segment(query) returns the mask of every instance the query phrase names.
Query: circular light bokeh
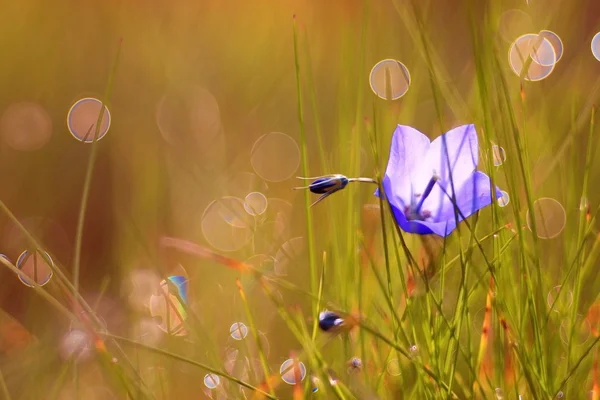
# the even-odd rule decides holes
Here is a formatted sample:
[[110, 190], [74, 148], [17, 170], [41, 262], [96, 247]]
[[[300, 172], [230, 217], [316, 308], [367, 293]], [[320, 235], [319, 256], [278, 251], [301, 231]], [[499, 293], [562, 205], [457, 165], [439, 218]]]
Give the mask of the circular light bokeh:
[[50, 140], [52, 133], [52, 122], [51, 118], [44, 108], [40, 105], [32, 102], [19, 102], [11, 105], [5, 110], [0, 118], [0, 135], [6, 144], [15, 150], [24, 151], [32, 151], [40, 149]]
[[172, 88], [161, 98], [157, 105], [156, 120], [159, 129], [165, 141], [170, 144], [185, 143], [190, 139], [197, 142], [193, 144], [200, 146], [213, 145], [216, 139], [221, 136], [221, 119], [219, 106], [214, 96], [207, 90], [199, 86], [193, 86], [182, 88]]
[[204, 237], [210, 245], [219, 250], [229, 252], [239, 250], [249, 242], [253, 235], [254, 229], [254, 218], [247, 213], [243, 201], [238, 198], [228, 196], [214, 201], [209, 204], [205, 210], [202, 217], [201, 227]]
[[506, 160], [506, 154], [505, 150], [501, 147], [497, 145], [493, 145], [492, 147], [492, 151], [493, 161], [494, 166], [499, 166], [503, 164]]
[[594, 57], [599, 61], [600, 61], [600, 32], [599, 32], [594, 35], [594, 36], [591, 42], [591, 50]]
[[293, 359], [288, 359], [283, 362], [280, 368], [280, 373], [284, 382], [291, 385], [296, 385], [296, 376], [299, 375], [300, 377], [300, 381], [303, 381], [306, 375], [306, 367], [302, 362], [298, 361], [295, 363]]
[[[562, 57], [564, 48], [563, 47], [563, 43], [559, 36], [554, 32], [547, 30], [543, 30], [539, 32], [540, 37], [541, 36], [549, 42], [552, 46], [554, 50], [555, 54], [555, 63], [558, 63]], [[542, 65], [545, 65], [543, 60], [535, 60]]]
[[213, 389], [217, 388], [220, 384], [220, 378], [218, 375], [211, 373], [204, 375], [204, 384], [207, 388], [212, 389]]
[[300, 164], [300, 150], [296, 141], [286, 134], [278, 132], [271, 132], [260, 137], [254, 144], [251, 151], [250, 160], [255, 173], [268, 182], [280, 182], [289, 179], [297, 170]]
[[[102, 108], [102, 102], [95, 98], [83, 98], [74, 103], [70, 109], [67, 116], [67, 125], [70, 132], [75, 139], [87, 143], [92, 143], [96, 134], [97, 124]], [[105, 136], [109, 129], [111, 124], [111, 114], [105, 104], [101, 121], [96, 140], [100, 140]]]
[[499, 19], [499, 33], [503, 40], [510, 43], [514, 40], [514, 38], [532, 31], [534, 27], [531, 17], [523, 11], [518, 9], [512, 9], [504, 12]]
[[288, 274], [289, 268], [295, 264], [298, 257], [304, 251], [305, 245], [305, 239], [302, 237], [297, 237], [291, 239], [283, 244], [276, 254], [275, 258], [274, 269], [275, 274], [281, 276], [285, 276]]
[[391, 59], [386, 59], [375, 64], [371, 71], [369, 80], [372, 91], [380, 98], [386, 100], [396, 100], [404, 96], [407, 92], [411, 83], [410, 73], [405, 65], [399, 61]]
[[235, 340], [241, 341], [242, 340], [247, 337], [248, 332], [248, 328], [244, 323], [240, 322], [236, 322], [231, 325], [229, 332], [230, 330], [230, 336]]
[[252, 266], [253, 268], [262, 273], [271, 272], [273, 269], [275, 261], [275, 258], [269, 255], [265, 254], [257, 254], [252, 256], [245, 261], [245, 264]]
[[252, 192], [247, 194], [244, 200], [244, 207], [247, 213], [253, 216], [257, 216], [262, 215], [266, 211], [268, 203], [267, 199], [262, 193], [258, 192]]
[[499, 207], [505, 207], [509, 204], [510, 200], [510, 198], [509, 194], [505, 191], [499, 191], [501, 192], [501, 196], [497, 199], [497, 203]]
[[572, 345], [580, 345], [584, 343], [589, 339], [591, 332], [591, 328], [589, 320], [578, 314], [576, 317], [573, 328], [572, 335], [571, 337], [571, 331], [572, 321], [569, 317], [562, 320], [559, 332], [561, 340], [565, 345], [569, 345], [569, 341]]
[[18, 258], [15, 266], [23, 272], [28, 278], [24, 278], [18, 275], [20, 281], [27, 286], [34, 287], [34, 282], [41, 286], [45, 285], [49, 282], [53, 275], [52, 268], [54, 266], [53, 261], [49, 254], [47, 252], [40, 250], [33, 252], [26, 250]]
[[386, 100], [396, 100], [404, 96], [410, 87], [410, 74], [407, 67], [399, 61], [391, 59], [386, 59], [378, 62], [371, 70], [369, 77], [369, 83], [373, 92], [380, 98]]
[[[533, 203], [533, 216], [537, 232], [537, 236], [542, 239], [551, 239], [557, 237], [563, 230], [566, 224], [566, 213], [564, 208], [557, 200], [550, 198], [540, 198]], [[528, 210], [526, 217], [528, 227], [533, 233], [533, 224], [531, 210]]]
[[167, 282], [164, 279], [160, 284], [160, 295], [151, 295], [149, 306], [151, 316], [157, 320], [157, 324], [160, 329], [169, 334], [176, 336], [180, 336], [187, 335], [187, 331], [184, 326], [184, 322], [187, 318], [187, 314], [181, 302], [178, 297], [170, 292]]
[[401, 370], [399, 360], [396, 358], [392, 358], [394, 359], [389, 360], [387, 364], [386, 369], [388, 373], [389, 374], [393, 376], [397, 376], [401, 375]]
[[565, 314], [570, 311], [573, 301], [573, 293], [565, 288], [561, 289], [561, 285], [553, 287], [549, 292], [547, 296], [547, 302], [550, 309], [551, 307], [553, 311], [558, 313]]
[[92, 341], [87, 332], [79, 329], [72, 329], [62, 339], [59, 350], [61, 357], [65, 360], [69, 360], [84, 361], [90, 358], [93, 353], [92, 348]]
[[148, 269], [140, 269], [133, 269], [129, 274], [129, 278], [124, 281], [123, 288], [131, 306], [138, 311], [141, 311], [145, 308], [149, 307], [149, 302], [152, 295], [156, 295], [160, 286], [161, 278], [155, 271]]
[[[524, 66], [530, 61], [528, 69], [524, 75], [524, 79], [530, 81], [539, 81], [548, 77], [553, 71], [556, 60], [556, 55], [551, 43], [542, 36], [535, 34], [525, 34], [516, 39], [512, 44], [509, 50], [508, 56], [509, 64], [514, 73], [520, 77]], [[530, 55], [532, 59], [529, 60]]]

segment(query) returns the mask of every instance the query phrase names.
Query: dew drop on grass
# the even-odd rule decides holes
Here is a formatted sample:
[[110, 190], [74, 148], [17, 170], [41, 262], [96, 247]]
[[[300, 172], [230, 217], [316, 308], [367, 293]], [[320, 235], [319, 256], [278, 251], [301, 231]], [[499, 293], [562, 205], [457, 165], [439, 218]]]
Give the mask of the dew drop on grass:
[[591, 42], [591, 50], [594, 57], [599, 61], [600, 61], [600, 32], [599, 32], [594, 35], [594, 36]]
[[501, 197], [497, 199], [497, 203], [499, 207], [505, 207], [509, 204], [510, 200], [509, 194], [505, 191], [501, 191]]
[[311, 376], [312, 388], [311, 392], [314, 393], [318, 392], [319, 388], [319, 387], [321, 384], [320, 379], [316, 376]]
[[271, 182], [280, 182], [288, 179], [293, 176], [300, 164], [300, 150], [295, 140], [286, 134], [278, 132], [272, 132], [261, 136], [256, 141], [251, 149], [250, 160], [252, 166], [256, 174], [265, 180]]
[[[74, 138], [82, 142], [88, 143], [92, 143], [96, 134], [97, 124], [102, 108], [102, 102], [95, 98], [83, 98], [74, 103], [70, 109], [67, 116], [67, 127]], [[100, 140], [105, 136], [109, 129], [111, 124], [111, 114], [105, 104], [97, 139], [95, 140]]]
[[570, 311], [571, 306], [573, 302], [573, 292], [565, 288], [561, 289], [561, 285], [558, 285], [550, 290], [547, 296], [547, 301], [548, 305], [553, 311], [564, 315], [565, 314]]
[[339, 380], [334, 370], [330, 368], [328, 370], [328, 377], [330, 385], [333, 386], [337, 385], [337, 384]]
[[220, 378], [217, 374], [209, 373], [204, 376], [204, 385], [209, 389], [215, 389], [220, 383]]
[[416, 344], [411, 346], [410, 345], [409, 352], [412, 358], [419, 356], [419, 348]]
[[[516, 39], [510, 47], [508, 54], [508, 59], [510, 67], [515, 74], [520, 77], [523, 73], [523, 69], [526, 63], [530, 62], [528, 69], [524, 74], [524, 79], [530, 81], [539, 81], [548, 77], [552, 72], [556, 63], [556, 55], [554, 49], [549, 41], [543, 37], [537, 34], [525, 34]], [[529, 60], [530, 56], [533, 59]]]
[[534, 224], [537, 232], [537, 236], [542, 239], [551, 239], [557, 237], [563, 230], [566, 224], [566, 213], [564, 207], [557, 200], [550, 198], [540, 198], [533, 203], [533, 214], [530, 209], [527, 211], [526, 218], [528, 228], [533, 232]]
[[407, 92], [411, 83], [410, 73], [405, 65], [399, 61], [391, 59], [386, 59], [375, 64], [370, 73], [369, 83], [372, 90], [379, 98], [386, 100], [396, 100], [404, 96]]
[[264, 214], [267, 208], [268, 203], [267, 199], [263, 193], [257, 192], [252, 192], [247, 194], [244, 200], [244, 207], [247, 213], [253, 216], [258, 216]]
[[306, 375], [306, 367], [302, 362], [298, 361], [295, 363], [293, 359], [288, 359], [283, 362], [280, 368], [280, 373], [282, 376], [282, 380], [286, 383], [292, 385], [296, 384], [296, 375], [300, 376], [300, 381], [303, 381]]
[[559, 391], [556, 396], [557, 399], [561, 399], [564, 398], [564, 393], [561, 391]]
[[493, 162], [494, 166], [499, 166], [503, 164], [506, 160], [506, 155], [505, 150], [501, 147], [497, 145], [493, 145], [492, 148]]
[[503, 390], [500, 388], [496, 388], [495, 391], [495, 395], [497, 400], [503, 400], [504, 398]]
[[230, 332], [231, 337], [235, 340], [236, 340], [240, 341], [246, 337], [248, 333], [248, 329], [246, 325], [244, 323], [240, 322], [236, 322], [231, 325], [229, 332], [230, 330]]
[[51, 279], [53, 275], [52, 268], [54, 264], [52, 259], [48, 253], [42, 250], [38, 250], [33, 252], [26, 250], [18, 258], [15, 266], [23, 272], [26, 276], [26, 278], [21, 277], [21, 275], [17, 275], [20, 281], [27, 286], [34, 287], [33, 282], [34, 282], [41, 286], [46, 285]]
[[587, 197], [586, 196], [582, 196], [580, 200], [579, 209], [580, 211], [584, 211], [588, 210], [589, 206], [589, 202]]
[[0, 118], [0, 136], [7, 145], [12, 148], [19, 151], [34, 151], [40, 149], [50, 140], [52, 133], [52, 120], [48, 113], [41, 105], [30, 102], [19, 102], [11, 105], [5, 110]]

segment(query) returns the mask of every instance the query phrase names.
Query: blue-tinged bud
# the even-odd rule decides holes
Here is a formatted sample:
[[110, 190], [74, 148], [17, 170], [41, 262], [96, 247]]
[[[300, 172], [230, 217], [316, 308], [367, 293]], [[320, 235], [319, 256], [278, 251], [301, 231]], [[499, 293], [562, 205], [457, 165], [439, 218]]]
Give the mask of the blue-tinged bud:
[[298, 177], [301, 179], [308, 180], [312, 178], [313, 182], [307, 186], [303, 187], [296, 187], [293, 189], [308, 189], [313, 193], [322, 195], [310, 206], [313, 206], [321, 201], [328, 196], [336, 192], [345, 188], [350, 181], [376, 183], [378, 182], [369, 178], [347, 178], [346, 176], [339, 174], [333, 174], [331, 175], [326, 175], [321, 177], [309, 178]]
[[359, 372], [362, 368], [363, 364], [361, 359], [357, 357], [352, 357], [348, 362], [349, 372]]
[[334, 331], [338, 329], [344, 325], [344, 320], [340, 316], [333, 312], [325, 310], [319, 314], [319, 326], [321, 330], [326, 331]]
[[315, 180], [309, 185], [309, 190], [313, 193], [318, 194], [322, 194], [331, 193], [342, 189], [346, 187], [349, 182], [348, 178], [342, 175], [339, 174], [326, 177], [322, 177]]

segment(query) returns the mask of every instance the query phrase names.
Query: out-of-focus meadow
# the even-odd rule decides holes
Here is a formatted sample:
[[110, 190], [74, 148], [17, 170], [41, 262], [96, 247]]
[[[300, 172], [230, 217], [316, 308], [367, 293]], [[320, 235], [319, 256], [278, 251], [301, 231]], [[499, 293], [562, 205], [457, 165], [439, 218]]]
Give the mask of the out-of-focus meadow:
[[[598, 334], [597, 223], [599, 169], [592, 111], [599, 95], [600, 63], [592, 52], [592, 39], [599, 30], [600, 3], [595, 0], [449, 1], [372, 0], [142, 1], [133, 0], [73, 1], [8, 0], [0, 3], [0, 201], [0, 250], [10, 262], [0, 262], [0, 395], [7, 399], [134, 399], [264, 398], [262, 392], [273, 398], [411, 399], [440, 398], [600, 398], [596, 367]], [[386, 166], [392, 134], [397, 124], [412, 125], [433, 139], [455, 126], [475, 123], [479, 133], [480, 166], [507, 195], [462, 225], [445, 240], [397, 232], [386, 205], [383, 214], [373, 185], [355, 183], [312, 208], [317, 195], [291, 188], [309, 183], [295, 178], [339, 173], [351, 177], [381, 178]], [[533, 67], [518, 76], [510, 66], [509, 48], [520, 36], [552, 30], [563, 44], [542, 40], [551, 53], [549, 63], [532, 56]], [[336, 335], [317, 329], [319, 311], [335, 310], [349, 329]], [[388, 69], [370, 70], [386, 58], [401, 61], [409, 76]], [[102, 100], [108, 109], [98, 124]]]

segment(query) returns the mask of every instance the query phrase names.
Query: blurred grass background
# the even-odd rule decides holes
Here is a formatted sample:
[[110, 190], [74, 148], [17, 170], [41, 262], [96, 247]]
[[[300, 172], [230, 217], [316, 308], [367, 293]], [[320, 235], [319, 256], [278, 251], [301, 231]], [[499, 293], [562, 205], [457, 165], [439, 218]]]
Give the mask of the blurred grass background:
[[[527, 122], [526, 138], [534, 197], [555, 197], [565, 208], [569, 224], [560, 238], [541, 244], [544, 293], [557, 284], [571, 258], [581, 193], [590, 104], [597, 101], [600, 64], [590, 53], [589, 42], [599, 27], [600, 3], [593, 0], [561, 1], [420, 1], [425, 33], [435, 55], [435, 75], [448, 90], [441, 101], [443, 128], [437, 118], [428, 69], [409, 2], [336, 0], [315, 2], [286, 0], [276, 1], [59, 1], [6, 0], [0, 4], [0, 46], [4, 55], [0, 64], [0, 112], [17, 102], [29, 101], [41, 104], [52, 120], [52, 136], [39, 151], [18, 151], [0, 142], [1, 200], [71, 274], [77, 217], [90, 146], [72, 139], [65, 122], [70, 106], [81, 97], [102, 97], [121, 37], [122, 53], [109, 102], [112, 124], [107, 136], [99, 142], [83, 239], [80, 290], [90, 305], [98, 301], [98, 311], [112, 332], [131, 337], [141, 314], [130, 305], [130, 272], [142, 268], [156, 269], [161, 277], [185, 269], [190, 281], [190, 307], [201, 321], [216, 357], [223, 360], [231, 323], [247, 319], [235, 282], [237, 273], [182, 254], [161, 254], [157, 241], [165, 234], [210, 246], [202, 227], [203, 212], [214, 199], [260, 191], [269, 199], [281, 199], [281, 209], [265, 220], [278, 224], [254, 231], [253, 243], [228, 254], [243, 261], [258, 253], [275, 256], [288, 239], [307, 236], [303, 193], [292, 191], [300, 166], [288, 180], [266, 183], [256, 175], [250, 162], [253, 145], [264, 133], [283, 132], [300, 144], [294, 60], [292, 16], [297, 18], [310, 176], [339, 172], [348, 176], [374, 176], [374, 163], [363, 119], [373, 119], [373, 98], [368, 79], [370, 69], [380, 60], [393, 57], [406, 65], [412, 75], [411, 89], [397, 101], [375, 100], [381, 169], [385, 167], [391, 135], [397, 123], [412, 125], [433, 138], [454, 126], [482, 120], [475, 59], [469, 22], [469, 9], [475, 21], [512, 40], [525, 33], [552, 30], [564, 40], [564, 56], [548, 79], [525, 83], [526, 113], [516, 107], [517, 120]], [[40, 340], [32, 355], [3, 356], [2, 369], [13, 398], [45, 398], [61, 366], [58, 347], [70, 324], [5, 268], [0, 271], [0, 306]], [[329, 250], [328, 275], [325, 297], [349, 310], [358, 306], [353, 279], [359, 275], [356, 229], [366, 230], [362, 205], [377, 202], [369, 186], [348, 189], [311, 210], [317, 228], [314, 240], [319, 264], [322, 250]], [[275, 308], [250, 278], [245, 284], [257, 327], [269, 337], [271, 367], [274, 372], [299, 344], [276, 313]], [[140, 371], [167, 369], [165, 398], [198, 398], [204, 395], [201, 379], [204, 372], [166, 358], [149, 357], [141, 360]], [[4, 214], [0, 218], [0, 251], [15, 261], [28, 243]], [[521, 83], [505, 61], [510, 42], [495, 36], [501, 69], [487, 72], [506, 75], [511, 102], [519, 103]], [[208, 342], [190, 344], [165, 335], [157, 344], [199, 360], [209, 359]], [[303, 250], [289, 267], [286, 279], [310, 291], [308, 257]], [[189, 101], [166, 119], [162, 136], [156, 113], [165, 94]], [[323, 350], [329, 362], [339, 368], [353, 355], [346, 342]], [[312, 310], [307, 296], [282, 292], [285, 306], [300, 305], [310, 331]], [[107, 387], [93, 364], [82, 366], [81, 380], [90, 386]], [[598, 168], [590, 169], [588, 203], [598, 205]], [[529, 16], [532, 24], [501, 20], [503, 13], [516, 8]], [[507, 169], [516, 171], [514, 148], [506, 139]], [[510, 198], [521, 198], [520, 214], [526, 210], [524, 189], [519, 183]], [[587, 307], [597, 297], [597, 285], [581, 295]], [[191, 106], [200, 121], [195, 125], [184, 121]], [[384, 296], [374, 284], [368, 287], [366, 298]], [[272, 156], [285, 162], [297, 157], [293, 151]], [[68, 386], [57, 391], [56, 398], [71, 398]], [[497, 172], [498, 184], [506, 191], [506, 177]], [[281, 398], [291, 398], [291, 389], [279, 388]], [[52, 280], [47, 290], [61, 297]], [[309, 100], [313, 90], [318, 118]], [[394, 277], [395, 290], [400, 294], [399, 276]], [[176, 135], [167, 143], [165, 129]], [[477, 304], [485, 306], [484, 289]], [[410, 238], [410, 246], [417, 248], [418, 240]], [[381, 372], [375, 366], [372, 381]], [[512, 222], [508, 213], [500, 221]], [[559, 360], [559, 351], [548, 358]], [[488, 145], [480, 135], [480, 147]]]

